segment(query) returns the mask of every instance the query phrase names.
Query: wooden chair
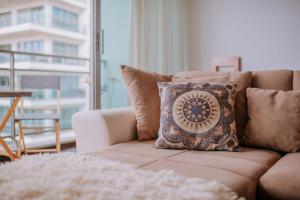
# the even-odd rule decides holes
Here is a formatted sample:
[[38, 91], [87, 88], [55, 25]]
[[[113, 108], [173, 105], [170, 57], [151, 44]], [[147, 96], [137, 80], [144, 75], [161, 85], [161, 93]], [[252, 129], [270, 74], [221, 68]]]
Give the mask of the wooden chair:
[[234, 69], [231, 71], [240, 71], [241, 69], [241, 61], [240, 57], [234, 56], [226, 56], [222, 57], [214, 57], [212, 60], [212, 70], [216, 72], [221, 70], [219, 69], [221, 68], [230, 68]]
[[[56, 91], [56, 106], [44, 106], [25, 107], [23, 98], [21, 101], [20, 108], [20, 114], [16, 116], [14, 122], [18, 123], [19, 129], [18, 153], [20, 157], [22, 150], [22, 145], [24, 154], [30, 153], [43, 152], [60, 152], [60, 92], [60, 76], [40, 75], [22, 75], [21, 78], [21, 89], [40, 90], [47, 89], [51, 89]], [[32, 149], [28, 150], [25, 143], [24, 136], [24, 130], [29, 130], [37, 132], [37, 130], [40, 132], [51, 131], [55, 131], [56, 137], [56, 149]], [[33, 126], [23, 125], [23, 121], [28, 121], [28, 120], [32, 121], [41, 120], [50, 120], [54, 122], [53, 126]], [[43, 114], [28, 113], [28, 110], [43, 111], [43, 112], [48, 111], [52, 111], [52, 113], [41, 113]]]

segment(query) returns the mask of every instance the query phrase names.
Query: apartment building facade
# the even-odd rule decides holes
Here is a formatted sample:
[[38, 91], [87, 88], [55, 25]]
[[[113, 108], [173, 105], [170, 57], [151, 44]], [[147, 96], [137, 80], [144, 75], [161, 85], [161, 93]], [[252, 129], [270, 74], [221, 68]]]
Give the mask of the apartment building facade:
[[[0, 0], [0, 50], [8, 50], [46, 54], [84, 58], [88, 58], [90, 53], [90, 32], [89, 28], [90, 6], [89, 0], [33, 0], [29, 1], [13, 0]], [[20, 77], [25, 74], [48, 74], [59, 75], [61, 79], [61, 127], [63, 131], [71, 128], [70, 121], [72, 114], [80, 110], [84, 110], [89, 108], [89, 59], [74, 59], [57, 57], [14, 54], [14, 66], [15, 71], [14, 82], [16, 89], [20, 88]], [[9, 54], [5, 53], [0, 53], [0, 89], [7, 89], [11, 83], [9, 72], [11, 65], [11, 58]], [[36, 91], [31, 100], [27, 100], [27, 104], [33, 106], [50, 105], [54, 103], [55, 95], [53, 91]], [[4, 115], [10, 102], [9, 99], [1, 99], [0, 114], [0, 118]], [[5, 134], [11, 134], [11, 127], [7, 126], [5, 130]]]

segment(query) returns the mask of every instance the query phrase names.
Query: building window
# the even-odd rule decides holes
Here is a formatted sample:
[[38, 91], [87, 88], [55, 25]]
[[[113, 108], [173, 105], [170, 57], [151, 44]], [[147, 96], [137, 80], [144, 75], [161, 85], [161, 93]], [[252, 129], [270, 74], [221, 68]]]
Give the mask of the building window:
[[4, 13], [0, 14], [0, 27], [6, 27], [11, 25], [11, 14], [9, 11], [8, 13]]
[[[38, 41], [29, 41], [19, 42], [17, 45], [18, 50], [21, 51], [30, 52], [39, 53], [43, 53], [44, 49], [44, 41], [40, 40], [36, 40]], [[17, 61], [41, 61], [46, 58], [30, 55], [18, 55], [17, 53], [16, 60]]]
[[[4, 63], [9, 62], [10, 56], [9, 58], [9, 54], [1, 53], [0, 54], [0, 63]], [[4, 45], [0, 45], [0, 50], [11, 50], [11, 46], [10, 44], [6, 44]]]
[[30, 8], [24, 9], [18, 11], [18, 24], [28, 23], [43, 24], [44, 22], [44, 11], [43, 7], [38, 7], [34, 8]]
[[79, 108], [77, 107], [72, 107], [68, 108], [62, 108], [61, 111], [60, 115], [61, 119], [60, 124], [61, 129], [69, 129], [73, 128], [71, 126], [71, 119], [73, 115], [74, 114], [79, 111]]
[[[11, 123], [8, 122], [5, 127], [3, 131], [2, 130], [2, 135], [1, 135], [2, 137], [9, 136], [10, 136], [11, 127]], [[2, 120], [5, 116], [8, 110], [8, 106], [2, 105], [1, 103], [0, 108], [0, 117]]]
[[52, 17], [53, 21], [53, 26], [57, 28], [78, 32], [79, 30], [78, 14], [68, 11], [65, 10], [57, 7], [53, 7], [53, 13]]
[[4, 75], [1, 75], [0, 78], [0, 89], [8, 89], [9, 87], [9, 77]]
[[[78, 45], [67, 43], [60, 42], [54, 41], [53, 40], [52, 47], [53, 54], [58, 55], [67, 56], [78, 57]], [[79, 64], [79, 60], [60, 58], [54, 58], [53, 61], [54, 63], [69, 64], [73, 65], [77, 65]]]
[[72, 98], [74, 97], [85, 98], [85, 90], [80, 87], [80, 79], [81, 77], [77, 75], [63, 75], [65, 76], [61, 76], [61, 97], [64, 98]]

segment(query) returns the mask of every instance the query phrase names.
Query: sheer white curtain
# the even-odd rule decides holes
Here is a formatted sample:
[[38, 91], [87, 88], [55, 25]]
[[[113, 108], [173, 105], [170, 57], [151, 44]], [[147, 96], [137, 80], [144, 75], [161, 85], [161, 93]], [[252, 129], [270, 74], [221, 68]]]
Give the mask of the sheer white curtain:
[[130, 64], [147, 70], [170, 74], [182, 70], [187, 69], [188, 65], [188, 57], [187, 10], [187, 1], [183, 0], [131, 0], [131, 14], [129, 52], [129, 62]]

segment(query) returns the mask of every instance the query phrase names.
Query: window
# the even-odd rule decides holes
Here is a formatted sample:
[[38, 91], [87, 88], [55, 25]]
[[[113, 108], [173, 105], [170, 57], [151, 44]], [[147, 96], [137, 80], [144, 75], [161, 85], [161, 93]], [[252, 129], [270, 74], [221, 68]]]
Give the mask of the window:
[[[18, 50], [21, 51], [31, 52], [38, 53], [42, 53], [44, 50], [44, 42], [42, 40], [39, 40], [35, 41], [29, 41], [19, 42], [17, 45]], [[21, 55], [17, 55], [16, 60], [17, 61], [42, 61], [40, 60], [45, 59], [37, 56], [36, 56]]]
[[53, 17], [52, 15], [53, 21], [53, 26], [57, 28], [68, 30], [72, 31], [77, 32], [79, 31], [78, 14], [68, 11], [65, 10], [57, 7], [53, 7]]
[[80, 97], [85, 97], [85, 90], [81, 88], [80, 87], [80, 79], [81, 77], [77, 75], [63, 75], [65, 76], [61, 76], [61, 97], [63, 98]]
[[8, 89], [9, 87], [9, 77], [7, 76], [1, 75], [0, 78], [0, 89]]
[[[5, 127], [1, 136], [3, 137], [8, 136], [10, 135], [11, 127], [11, 123], [7, 123]], [[0, 117], [2, 120], [5, 116], [8, 110], [8, 107], [4, 105], [0, 105]]]
[[44, 22], [44, 16], [43, 7], [35, 7], [37, 8], [33, 8], [23, 9], [18, 11], [18, 24], [28, 23], [43, 24]]
[[[67, 56], [78, 57], [78, 45], [67, 43], [60, 42], [54, 41], [52, 45], [52, 48], [53, 54], [58, 55]], [[53, 61], [54, 63], [71, 64], [75, 65], [79, 64], [79, 62], [78, 60], [59, 58], [54, 58]]]
[[77, 107], [73, 107], [69, 108], [62, 108], [61, 111], [61, 119], [60, 123], [61, 129], [70, 129], [71, 127], [71, 119], [74, 113], [78, 112], [79, 110], [79, 108]]
[[35, 41], [31, 41], [19, 42], [17, 46], [18, 46], [18, 50], [21, 51], [33, 52], [38, 53], [42, 53], [44, 48], [43, 49], [44, 44], [43, 46], [43, 42], [42, 40], [39, 40]]
[[[4, 54], [0, 54], [0, 63], [4, 63], [9, 62], [9, 58], [10, 60], [9, 55], [10, 54], [6, 54], [2, 53]], [[0, 45], [0, 50], [11, 50], [11, 45], [10, 44], [6, 44], [4, 45]]]
[[11, 25], [11, 14], [9, 11], [8, 13], [4, 13], [0, 14], [0, 27], [6, 27]]

